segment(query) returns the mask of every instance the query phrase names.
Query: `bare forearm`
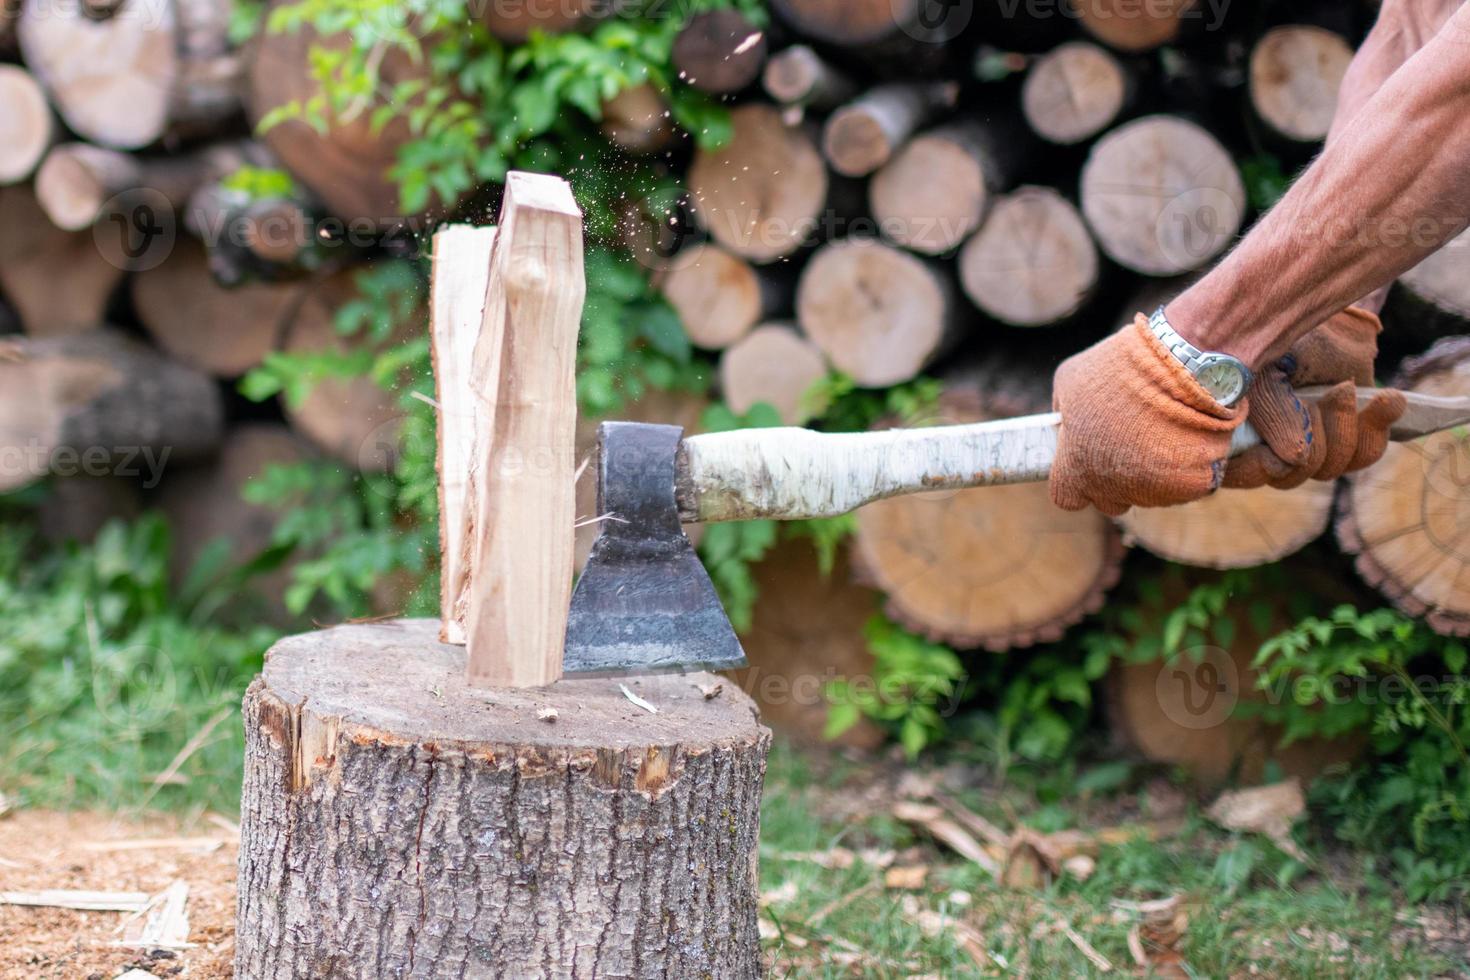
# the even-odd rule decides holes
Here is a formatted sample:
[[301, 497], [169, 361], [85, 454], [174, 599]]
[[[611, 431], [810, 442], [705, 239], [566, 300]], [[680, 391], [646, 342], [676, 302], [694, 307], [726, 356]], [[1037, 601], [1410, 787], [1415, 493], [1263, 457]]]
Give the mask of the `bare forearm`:
[[1257, 367], [1281, 355], [1295, 339], [1347, 305], [1400, 275], [1470, 224], [1470, 127], [1463, 122], [1470, 113], [1470, 7], [1461, 7], [1437, 35], [1384, 82], [1342, 126], [1336, 127], [1328, 147], [1281, 201], [1213, 272], [1168, 306], [1173, 324], [1196, 344], [1233, 353]]

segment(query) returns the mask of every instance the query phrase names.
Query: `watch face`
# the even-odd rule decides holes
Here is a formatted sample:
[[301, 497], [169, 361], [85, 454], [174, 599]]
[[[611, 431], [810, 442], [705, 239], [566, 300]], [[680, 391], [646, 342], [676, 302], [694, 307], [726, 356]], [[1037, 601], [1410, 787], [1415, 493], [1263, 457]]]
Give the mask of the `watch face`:
[[1221, 356], [1210, 360], [1197, 371], [1196, 378], [1203, 387], [1223, 406], [1230, 407], [1240, 400], [1245, 393], [1247, 378], [1246, 370], [1241, 362], [1231, 357]]

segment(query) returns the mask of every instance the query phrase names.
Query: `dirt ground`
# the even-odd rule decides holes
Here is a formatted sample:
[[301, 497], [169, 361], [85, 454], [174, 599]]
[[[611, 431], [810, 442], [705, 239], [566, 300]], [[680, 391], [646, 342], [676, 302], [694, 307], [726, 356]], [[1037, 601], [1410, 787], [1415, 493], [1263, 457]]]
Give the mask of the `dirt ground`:
[[[109, 946], [123, 937], [132, 914], [0, 905], [0, 977], [4, 980], [110, 980], [134, 968], [160, 977], [227, 978], [232, 976], [236, 843], [226, 824], [201, 821], [187, 826], [160, 816], [138, 822], [92, 813], [61, 814], [41, 811], [23, 811], [0, 818], [0, 892], [56, 890], [159, 893], [178, 879], [188, 884], [189, 949], [174, 951]], [[100, 851], [88, 849], [112, 842], [155, 841], [182, 836], [211, 839], [213, 844]]]

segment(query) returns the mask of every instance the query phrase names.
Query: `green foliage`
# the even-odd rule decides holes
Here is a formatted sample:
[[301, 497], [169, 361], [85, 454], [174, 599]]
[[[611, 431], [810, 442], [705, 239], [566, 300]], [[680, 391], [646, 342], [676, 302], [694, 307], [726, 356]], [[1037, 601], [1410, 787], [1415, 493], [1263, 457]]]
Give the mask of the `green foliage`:
[[938, 413], [938, 400], [944, 386], [939, 380], [923, 377], [883, 390], [861, 388], [850, 376], [835, 371], [825, 379], [816, 383], [802, 396], [802, 412], [819, 420], [822, 427], [829, 431], [865, 431], [882, 421], [897, 421], [905, 426], [933, 422]]
[[962, 693], [966, 675], [961, 661], [952, 649], [928, 641], [897, 626], [882, 615], [874, 615], [864, 629], [874, 661], [873, 677], [840, 679], [828, 685], [825, 695], [830, 705], [825, 735], [834, 739], [866, 716], [896, 735], [910, 759], [944, 737], [949, 716]]
[[1269, 210], [1285, 194], [1291, 183], [1291, 178], [1282, 171], [1280, 160], [1273, 155], [1262, 153], [1241, 161], [1241, 171], [1251, 206], [1260, 211]]
[[[104, 528], [91, 546], [41, 549], [17, 523], [0, 523], [0, 686], [0, 782], [29, 804], [55, 806], [217, 803], [237, 793], [241, 751], [238, 700], [275, 634], [261, 625], [224, 626], [232, 612], [242, 624], [249, 617], [237, 595], [254, 567], [225, 567], [217, 553], [204, 556], [182, 589], [171, 587], [168, 569], [170, 535], [161, 517], [147, 516], [132, 524], [113, 523]], [[153, 784], [181, 749], [213, 722], [213, 727], [177, 770], [183, 781]]]
[[296, 184], [288, 172], [277, 168], [263, 168], [246, 165], [240, 167], [219, 182], [224, 189], [241, 192], [253, 199], [261, 199], [291, 197], [297, 193]]

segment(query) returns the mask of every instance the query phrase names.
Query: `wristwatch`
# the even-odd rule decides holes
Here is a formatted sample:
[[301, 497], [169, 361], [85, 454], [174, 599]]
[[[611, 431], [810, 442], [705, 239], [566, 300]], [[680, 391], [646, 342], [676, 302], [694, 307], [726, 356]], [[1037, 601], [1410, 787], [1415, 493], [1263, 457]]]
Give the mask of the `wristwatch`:
[[1164, 309], [1161, 305], [1149, 320], [1150, 329], [1171, 353], [1191, 374], [1202, 387], [1224, 407], [1234, 407], [1248, 392], [1253, 379], [1252, 373], [1240, 359], [1225, 353], [1200, 351], [1181, 336], [1168, 321]]

